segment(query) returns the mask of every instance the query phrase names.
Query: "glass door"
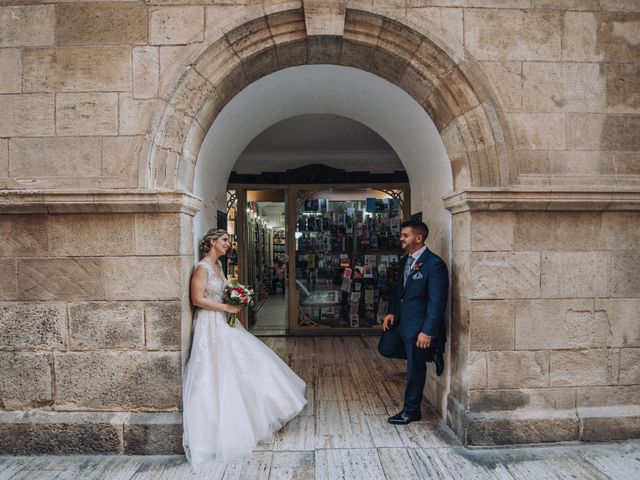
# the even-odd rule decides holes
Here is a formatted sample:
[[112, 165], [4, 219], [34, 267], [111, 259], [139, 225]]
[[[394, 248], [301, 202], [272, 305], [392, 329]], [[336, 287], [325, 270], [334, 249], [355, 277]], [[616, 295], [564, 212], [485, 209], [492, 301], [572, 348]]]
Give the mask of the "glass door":
[[288, 307], [287, 242], [286, 187], [281, 188], [245, 190], [246, 206], [244, 213], [245, 223], [245, 263], [246, 269], [243, 279], [255, 292], [255, 306], [249, 310], [247, 322], [249, 330], [256, 335], [282, 335], [288, 332]]
[[386, 191], [353, 187], [312, 189], [307, 187], [295, 190], [296, 205], [295, 218], [292, 218], [295, 242], [291, 270], [294, 274], [296, 320], [292, 327], [295, 333], [352, 333], [380, 329], [393, 286], [398, 278], [398, 262], [402, 253], [399, 244], [400, 224], [405, 216], [404, 191]]

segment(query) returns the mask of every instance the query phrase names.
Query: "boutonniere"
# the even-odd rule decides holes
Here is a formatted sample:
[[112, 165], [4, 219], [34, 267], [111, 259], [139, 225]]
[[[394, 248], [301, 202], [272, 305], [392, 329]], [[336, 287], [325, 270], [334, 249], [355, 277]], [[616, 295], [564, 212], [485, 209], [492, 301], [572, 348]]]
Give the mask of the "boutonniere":
[[414, 280], [419, 280], [423, 278], [423, 275], [419, 271], [423, 264], [421, 263], [417, 263], [413, 266], [411, 275]]

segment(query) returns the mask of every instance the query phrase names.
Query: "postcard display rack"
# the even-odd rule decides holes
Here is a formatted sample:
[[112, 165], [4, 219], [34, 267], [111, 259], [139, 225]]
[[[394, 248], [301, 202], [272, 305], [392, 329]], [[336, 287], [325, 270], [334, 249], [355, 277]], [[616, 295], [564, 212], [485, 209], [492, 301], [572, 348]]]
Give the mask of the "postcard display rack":
[[403, 216], [402, 207], [396, 198], [365, 197], [354, 199], [354, 195], [346, 195], [350, 200], [319, 198], [323, 192], [306, 199], [299, 197], [296, 230], [296, 289], [299, 313], [299, 326], [346, 328], [380, 328], [386, 312], [392, 289], [398, 278], [398, 263], [401, 252], [399, 241], [400, 226]]

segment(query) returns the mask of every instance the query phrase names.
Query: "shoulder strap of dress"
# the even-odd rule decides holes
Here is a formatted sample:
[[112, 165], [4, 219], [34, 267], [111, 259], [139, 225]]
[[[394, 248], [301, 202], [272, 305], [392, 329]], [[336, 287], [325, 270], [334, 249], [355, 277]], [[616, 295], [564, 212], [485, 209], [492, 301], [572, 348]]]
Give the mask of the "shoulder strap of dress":
[[196, 268], [199, 266], [203, 266], [207, 272], [209, 276], [213, 276], [213, 270], [211, 266], [205, 261], [201, 261], [196, 264]]

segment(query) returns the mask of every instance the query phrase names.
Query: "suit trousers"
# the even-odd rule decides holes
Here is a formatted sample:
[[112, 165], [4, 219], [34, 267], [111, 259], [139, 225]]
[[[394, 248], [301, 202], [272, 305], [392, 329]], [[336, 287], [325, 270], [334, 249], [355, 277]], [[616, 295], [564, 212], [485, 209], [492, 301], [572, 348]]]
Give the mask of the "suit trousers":
[[423, 391], [426, 381], [426, 362], [431, 361], [436, 347], [422, 349], [416, 346], [417, 336], [405, 336], [401, 330], [397, 327], [392, 327], [381, 335], [378, 346], [378, 350], [381, 355], [388, 358], [403, 359], [407, 359], [407, 380], [405, 392], [404, 406], [403, 410], [410, 414], [416, 414], [421, 412], [421, 406], [423, 395]]

